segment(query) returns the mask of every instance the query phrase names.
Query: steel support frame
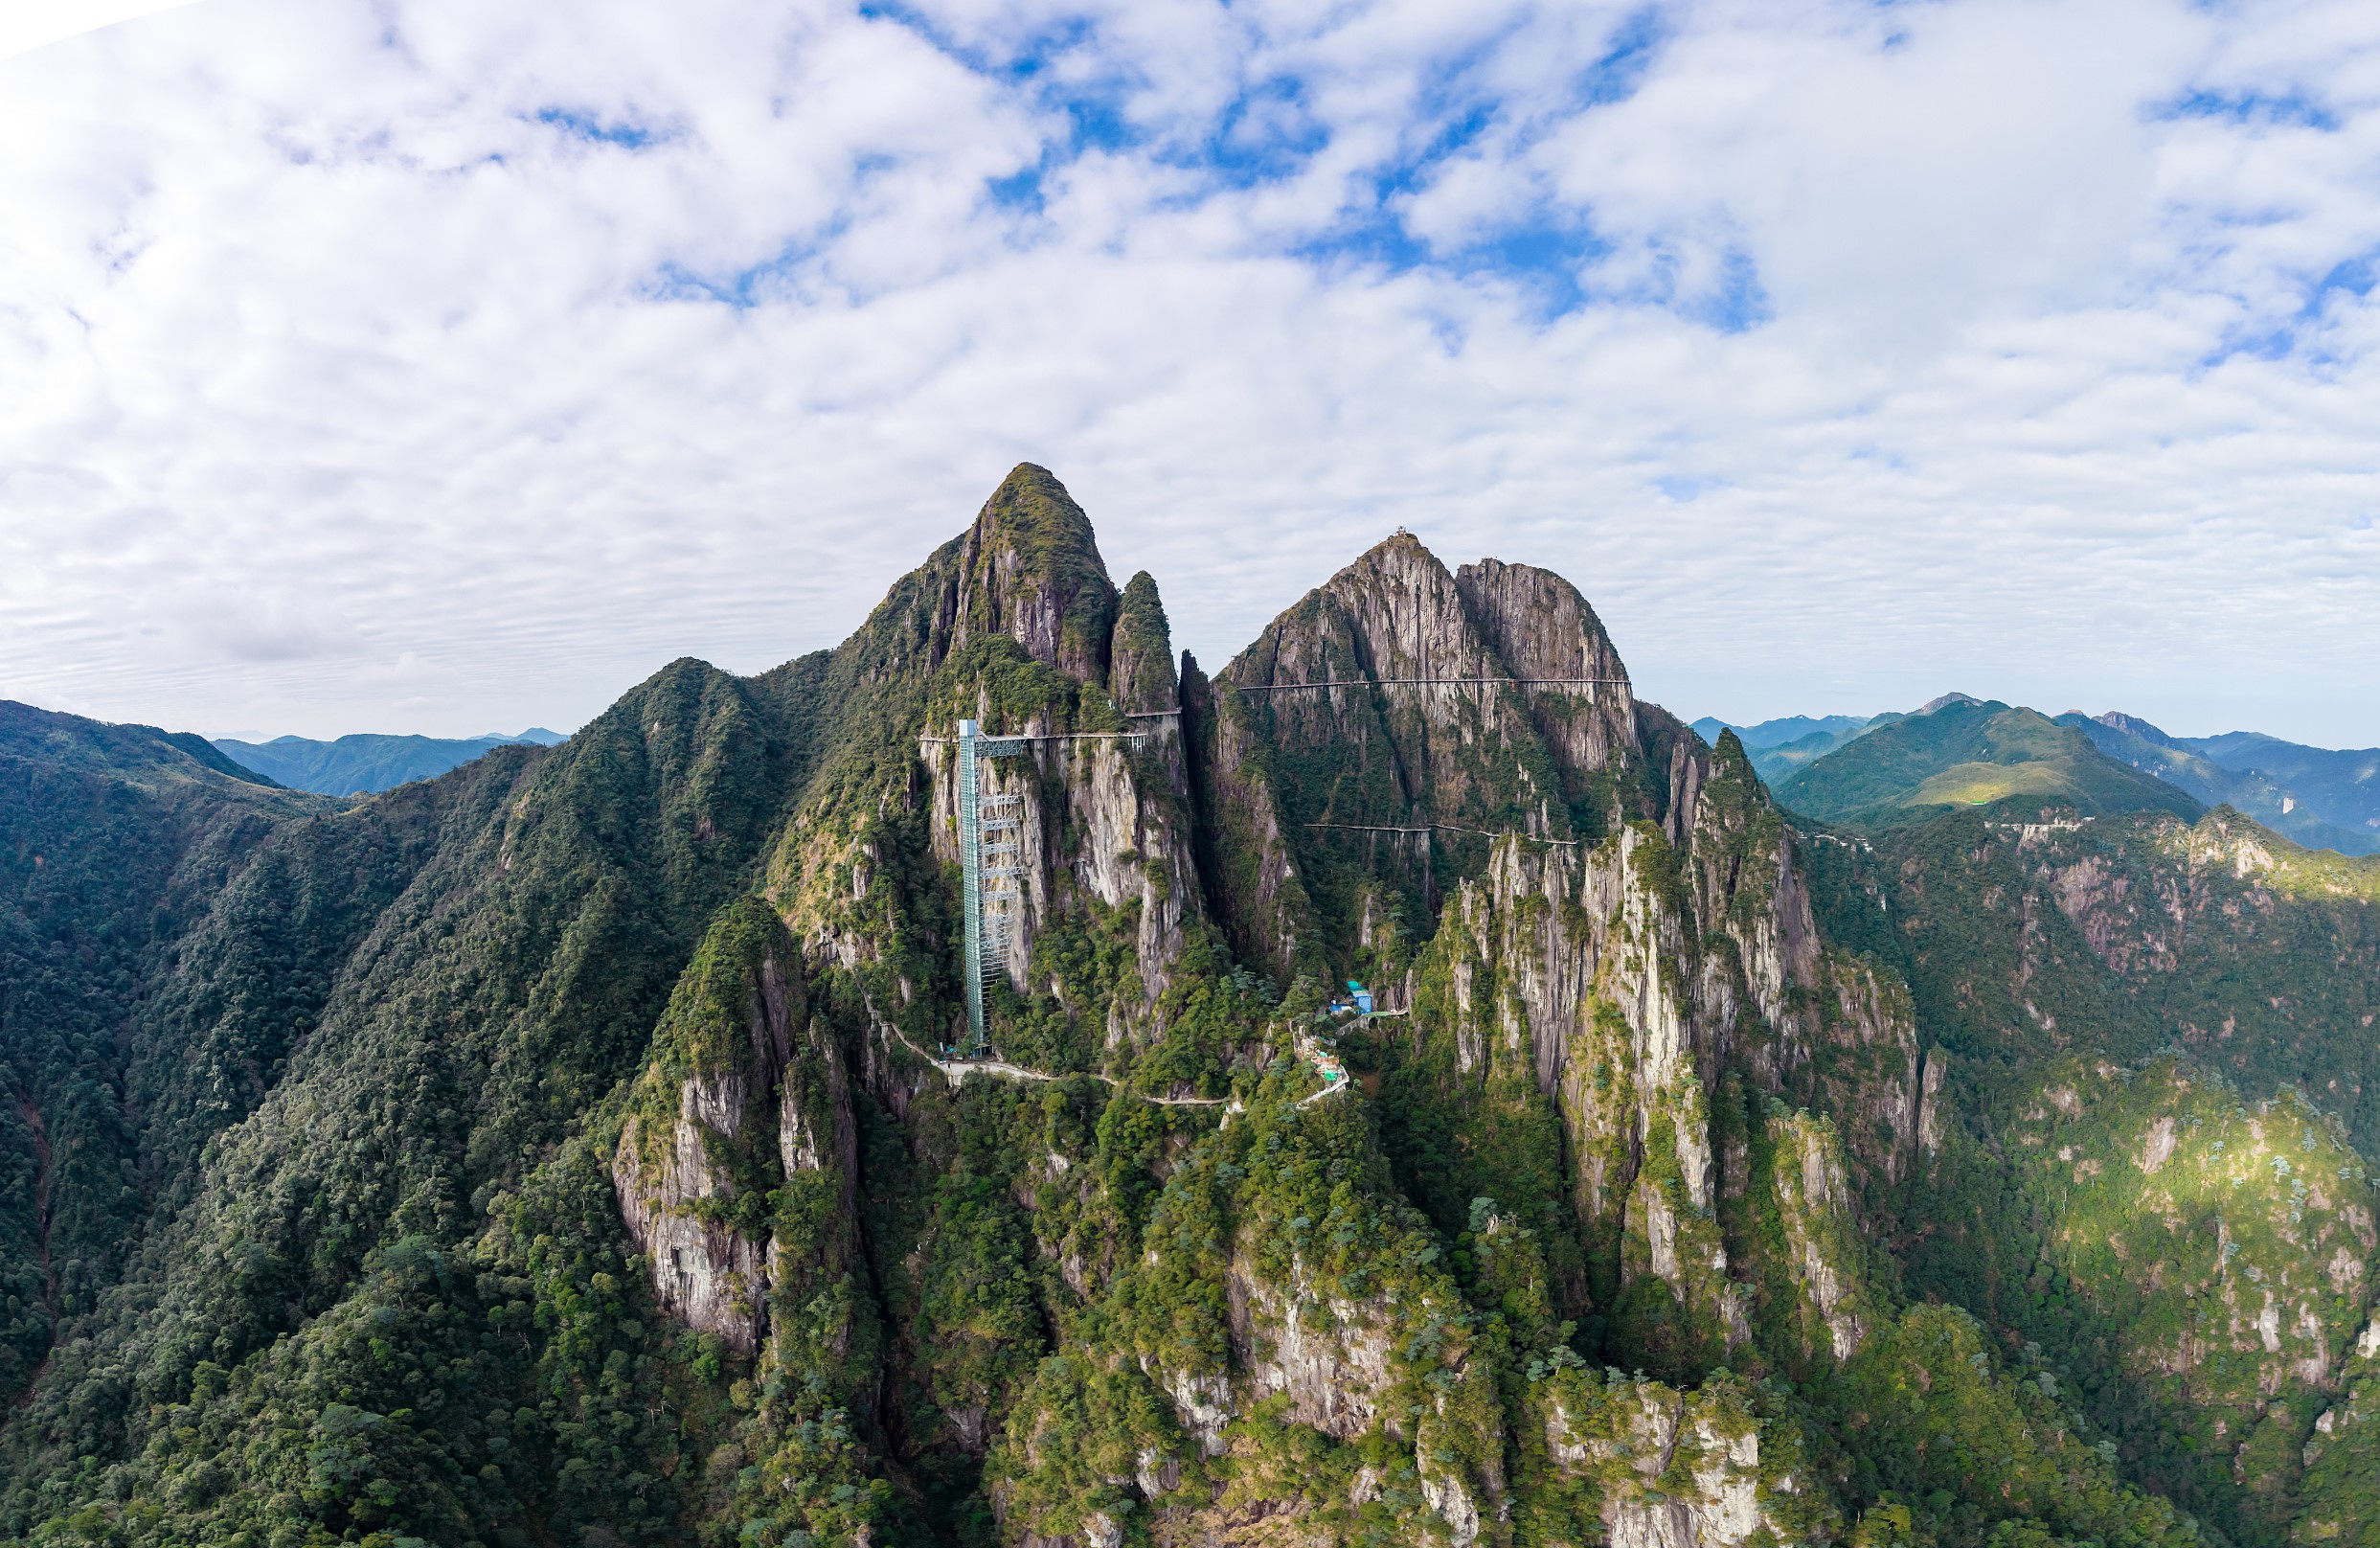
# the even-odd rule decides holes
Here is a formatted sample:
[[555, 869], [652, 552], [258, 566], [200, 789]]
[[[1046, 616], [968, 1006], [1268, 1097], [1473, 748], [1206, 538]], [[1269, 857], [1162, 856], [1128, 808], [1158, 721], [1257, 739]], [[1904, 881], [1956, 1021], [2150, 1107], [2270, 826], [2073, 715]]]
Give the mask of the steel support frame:
[[1012, 907], [1022, 899], [1017, 884], [1022, 870], [1013, 860], [1022, 848], [1012, 835], [1019, 831], [1022, 818], [1012, 813], [1024, 804], [1021, 796], [984, 796], [980, 783], [982, 759], [1017, 755], [1025, 749], [1024, 738], [986, 738], [976, 720], [961, 719], [958, 729], [958, 795], [964, 931], [964, 990], [970, 1039], [967, 1057], [984, 1058], [990, 1053], [984, 1001], [984, 985], [1001, 967], [1015, 918], [1008, 909], [995, 910], [995, 903]]

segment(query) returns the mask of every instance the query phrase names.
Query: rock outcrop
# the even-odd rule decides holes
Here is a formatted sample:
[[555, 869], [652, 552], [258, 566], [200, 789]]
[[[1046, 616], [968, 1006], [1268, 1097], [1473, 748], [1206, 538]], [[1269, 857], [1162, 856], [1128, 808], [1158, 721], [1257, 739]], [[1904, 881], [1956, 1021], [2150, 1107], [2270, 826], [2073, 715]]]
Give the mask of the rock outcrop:
[[1057, 479], [1045, 468], [1022, 463], [996, 489], [966, 532], [939, 548], [925, 563], [896, 583], [846, 649], [858, 648], [875, 675], [921, 681], [971, 643], [988, 638], [1010, 638], [1031, 658], [1080, 681], [1104, 683], [1120, 599], [1099, 553], [1089, 521]]
[[[768, 1293], [773, 1286], [843, 1271], [856, 1254], [856, 1143], [848, 1082], [838, 1046], [808, 1022], [799, 951], [774, 913], [758, 898], [744, 898], [723, 909], [682, 977], [627, 1101], [610, 1170], [623, 1221], [646, 1263], [656, 1300], [667, 1313], [745, 1355], [757, 1353], [769, 1328]], [[792, 1196], [772, 1204], [779, 1189]]]
[[[941, 884], [935, 867], [958, 862], [957, 721], [975, 719], [986, 735], [1034, 738], [1020, 754], [981, 761], [983, 791], [1024, 798], [1017, 833], [1020, 899], [1002, 968], [1018, 995], [1056, 997], [1109, 1048], [1145, 1040], [1187, 931], [1204, 911], [1190, 818], [1190, 788], [1167, 622], [1153, 580], [1142, 573], [1120, 594], [1109, 580], [1087, 518], [1047, 470], [1024, 464], [1009, 476], [967, 530], [893, 587], [864, 626], [818, 668], [836, 694], [847, 750], [787, 829], [770, 867], [769, 889], [813, 955], [849, 967], [879, 964], [897, 932], [886, 921], [914, 907], [916, 892]], [[1057, 921], [1097, 944], [1095, 982], [1059, 983], [1032, 967], [1037, 944]], [[874, 1003], [888, 1029], [871, 1051], [872, 1069], [886, 1057], [919, 986], [895, 969]], [[928, 1048], [953, 1039], [950, 1025], [909, 1028], [911, 1042]], [[924, 854], [901, 854], [921, 835]]]
[[[1038, 740], [1018, 755], [979, 761], [979, 789], [987, 796], [1015, 796], [1018, 904], [1001, 968], [1019, 993], [1050, 993], [1065, 1000], [1070, 987], [1032, 977], [1033, 945], [1054, 920], [1067, 920], [1085, 932], [1127, 940], [1129, 975], [1113, 974], [1094, 1013], [1108, 1045], [1151, 1036], [1153, 1009], [1170, 981], [1186, 928], [1204, 914], [1190, 831], [1187, 778], [1177, 731], [1158, 724], [1141, 740]], [[956, 749], [946, 741], [925, 743], [934, 856], [947, 864], [959, 864]], [[1035, 737], [1070, 723], [1066, 717], [1037, 713], [1004, 730]]]
[[[1749, 1337], [1747, 1264], [1730, 1260], [1720, 1198], [1744, 1192], [1748, 1151], [1732, 1154], [1714, 1136], [1713, 1100], [1731, 1079], [1768, 1094], [1823, 1095], [1856, 1125], [1871, 1172], [1889, 1182], [1904, 1173], [1916, 1150], [1920, 1075], [1909, 1005], [1870, 969], [1818, 945], [1791, 845], [1731, 739], [1695, 781], [1697, 815], [1675, 846], [1651, 823], [1633, 824], [1599, 843], [1553, 844], [1513, 834], [1498, 844], [1484, 874], [1462, 884], [1444, 907], [1439, 936], [1416, 965], [1411, 1036], [1418, 1052], [1442, 1038], [1450, 1080], [1466, 1110], [1511, 1101], [1512, 1081], [1525, 1081], [1559, 1113], [1576, 1227], [1604, 1304], [1607, 1312], [1633, 1282], [1658, 1278], [1684, 1310], [1707, 1359]], [[1828, 1220], [1849, 1218], [1854, 1191], [1839, 1176], [1811, 1201]]]
[[1779, 1110], [1768, 1119], [1769, 1180], [1784, 1247], [1784, 1271], [1793, 1292], [1783, 1299], [1793, 1317], [1805, 1360], [1826, 1354], [1839, 1362], [1855, 1355], [1867, 1336], [1873, 1313], [1869, 1305], [1846, 1170], [1833, 1124], [1824, 1119]]
[[1495, 835], [1514, 831], [1547, 839], [1599, 838], [1631, 817], [1658, 815], [1632, 691], [1600, 626], [1573, 586], [1548, 572], [1488, 561], [1454, 576], [1413, 537], [1400, 534], [1373, 549], [1278, 619], [1215, 678], [1199, 708], [1203, 808], [1217, 827], [1217, 847], [1234, 857], [1213, 889], [1236, 949], [1281, 971], [1310, 970], [1350, 958], [1366, 910], [1390, 899], [1413, 925], [1427, 921], [1447, 889], [1484, 865]]
[[1585, 1483], [1611, 1548], [1736, 1548], [1757, 1538], [1782, 1543], [1805, 1542], [1809, 1484], [1797, 1475], [1798, 1443], [1788, 1446], [1788, 1456], [1761, 1456], [1763, 1431], [1772, 1436], [1772, 1453], [1789, 1433], [1780, 1426], [1763, 1426], [1740, 1385], [1725, 1380], [1687, 1393], [1654, 1381], [1571, 1372], [1554, 1381], [1543, 1400], [1547, 1451], [1558, 1475]]

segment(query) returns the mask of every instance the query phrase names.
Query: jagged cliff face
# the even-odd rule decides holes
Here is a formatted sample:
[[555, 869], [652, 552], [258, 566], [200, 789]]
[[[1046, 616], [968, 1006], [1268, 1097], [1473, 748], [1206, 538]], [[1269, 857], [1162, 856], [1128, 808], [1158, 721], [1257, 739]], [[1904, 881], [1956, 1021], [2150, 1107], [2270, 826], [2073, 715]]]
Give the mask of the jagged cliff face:
[[1003, 636], [1014, 641], [1028, 656], [1079, 680], [1103, 681], [1120, 600], [1078, 507], [1048, 470], [1023, 464], [994, 491], [966, 532], [939, 549], [921, 567], [895, 584], [857, 636], [842, 649], [865, 657], [875, 672], [922, 679], [973, 641]]
[[1832, 1124], [1809, 1115], [1779, 1110], [1768, 1117], [1765, 1136], [1771, 1149], [1766, 1172], [1782, 1245], [1783, 1273], [1792, 1289], [1776, 1301], [1791, 1316], [1805, 1362], [1825, 1354], [1843, 1362], [1858, 1353], [1872, 1325], [1875, 1310], [1859, 1266], [1864, 1255], [1852, 1235], [1857, 1218], [1841, 1150]]
[[[979, 788], [987, 796], [1018, 796], [1019, 927], [1011, 933], [1001, 965], [1009, 983], [1021, 994], [1045, 993], [1063, 999], [1068, 989], [1046, 966], [1036, 976], [1033, 948], [1055, 921], [1066, 921], [1127, 946], [1129, 978], [1118, 975], [1098, 1013], [1108, 1045], [1151, 1036], [1154, 1006], [1171, 981], [1171, 965], [1183, 947], [1185, 927], [1201, 916], [1198, 880], [1189, 831], [1186, 780], [1178, 734], [1168, 727], [1150, 729], [1145, 742], [1101, 740], [1035, 741], [1023, 754], [979, 763]], [[956, 747], [940, 741], [924, 748], [933, 851], [943, 864], [960, 863]], [[1033, 715], [1009, 729], [1033, 736], [1069, 723], [1065, 717]]]
[[[1855, 1216], [1856, 1198], [1831, 1128], [1824, 1168], [1767, 1152], [1742, 1139], [1776, 1097], [1824, 1101], [1851, 1133], [1851, 1153], [1880, 1185], [1893, 1183], [1916, 1162], [1923, 1078], [1909, 1002], [1869, 968], [1821, 946], [1791, 842], [1733, 741], [1696, 763], [1694, 810], [1675, 844], [1653, 823], [1637, 823], [1599, 842], [1554, 843], [1511, 836], [1498, 845], [1485, 873], [1459, 886], [1411, 976], [1410, 1066], [1484, 1126], [1500, 1111], [1520, 1125], [1532, 1107], [1558, 1118], [1569, 1227], [1576, 1232], [1580, 1272], [1566, 1300], [1574, 1311], [1616, 1319], [1621, 1337], [1689, 1375], [1746, 1344], [1762, 1276], [1755, 1239], [1727, 1216], [1774, 1195], [1801, 1234], [1787, 1250], [1791, 1294], [1818, 1296], [1817, 1318], [1833, 1328], [1849, 1271], [1811, 1244]], [[1528, 1182], [1486, 1161], [1463, 1187], [1506, 1195]], [[1858, 1347], [1855, 1317], [1820, 1342], [1841, 1358]]]
[[1745, 1336], [1743, 1309], [1728, 1279], [1714, 1214], [1720, 1181], [1711, 1141], [1707, 1079], [1718, 1068], [1720, 1030], [1696, 1012], [1689, 935], [1666, 875], [1666, 842], [1647, 829], [1632, 828], [1584, 853], [1507, 841], [1485, 877], [1462, 887], [1417, 975], [1412, 1024], [1416, 1040], [1452, 1034], [1455, 1080], [1489, 1102], [1513, 1073], [1524, 1073], [1558, 1112], [1571, 1164], [1570, 1192], [1591, 1275], [1607, 1303], [1628, 1277], [1657, 1276], [1724, 1345]]
[[1737, 1548], [1760, 1535], [1779, 1542], [1806, 1541], [1810, 1524], [1803, 1500], [1813, 1481], [1798, 1476], [1791, 1460], [1760, 1456], [1760, 1425], [1741, 1389], [1723, 1383], [1695, 1392], [1680, 1392], [1658, 1382], [1616, 1380], [1604, 1384], [1578, 1374], [1565, 1377], [1546, 1405], [1546, 1445], [1555, 1470], [1566, 1480], [1592, 1481], [1600, 1496], [1597, 1514], [1612, 1548]]
[[[768, 1333], [770, 1292], [815, 1274], [848, 1268], [855, 1246], [857, 1155], [849, 1084], [838, 1044], [810, 1024], [799, 951], [775, 916], [755, 899], [732, 903], [713, 926], [679, 984], [628, 1101], [612, 1155], [611, 1175], [623, 1221], [646, 1263], [656, 1302], [668, 1314], [750, 1356]], [[779, 1221], [780, 1193], [805, 1196], [824, 1210]]]
[[[909, 865], [958, 863], [957, 721], [975, 718], [988, 735], [1034, 737], [1025, 754], [983, 762], [983, 791], [1022, 796], [1020, 906], [1002, 968], [1019, 998], [1055, 997], [1095, 1042], [1111, 1047], [1150, 1036], [1154, 1010], [1202, 903], [1190, 832], [1190, 792], [1167, 621], [1153, 580], [1140, 574], [1121, 596], [1109, 581], [1086, 518], [1054, 477], [1028, 465], [1006, 480], [968, 530], [895, 587], [865, 626], [831, 656], [825, 674], [849, 686], [834, 772], [805, 804], [780, 839], [768, 888], [815, 955], [882, 969], [870, 1000], [885, 1026], [872, 1056], [880, 1062], [902, 1036], [925, 1051], [958, 1041], [957, 1028], [902, 1013], [949, 1006], [947, 952], [894, 961], [899, 942], [922, 947], [925, 933], [902, 927], [948, 907], [933, 876], [904, 873], [894, 852], [910, 847]], [[1077, 983], [1049, 958], [1082, 959], [1086, 941], [1097, 968]], [[944, 941], [957, 923], [939, 920], [931, 933]]]
[[[1213, 889], [1240, 952], [1278, 967], [1330, 967], [1364, 947], [1382, 916], [1394, 915], [1407, 932], [1424, 931], [1445, 890], [1481, 867], [1495, 834], [1513, 831], [1542, 837], [1601, 836], [1628, 817], [1656, 814], [1636, 705], [1619, 661], [1592, 612], [1570, 585], [1546, 572], [1489, 561], [1451, 575], [1419, 542], [1401, 535], [1378, 546], [1282, 616], [1215, 677], [1202, 703], [1203, 792], [1221, 851], [1231, 855]], [[1319, 689], [1288, 686], [1350, 680], [1387, 685]]]

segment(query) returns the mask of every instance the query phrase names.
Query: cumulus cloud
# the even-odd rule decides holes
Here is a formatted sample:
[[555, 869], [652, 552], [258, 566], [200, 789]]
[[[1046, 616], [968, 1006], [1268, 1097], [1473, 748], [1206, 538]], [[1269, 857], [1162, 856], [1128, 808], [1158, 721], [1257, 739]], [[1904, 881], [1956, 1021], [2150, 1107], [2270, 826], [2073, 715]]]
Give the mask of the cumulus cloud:
[[2326, 742], [2380, 742], [2369, 661], [2379, 655], [2380, 18], [2359, 4], [2078, 0], [1712, 0], [1576, 5], [1042, 0], [542, 7], [516, 0], [208, 0], [0, 62], [0, 694], [174, 726], [449, 732], [578, 720], [678, 653], [749, 671], [836, 641], [1021, 458], [1054, 467], [1095, 516], [1112, 567], [1157, 574], [1181, 639], [1213, 664], [1362, 547], [1403, 523], [1454, 561], [1489, 552], [1563, 570], [1598, 603], [1645, 692], [1690, 715], [1908, 706], [1952, 685], [2058, 709], [2118, 705], [2193, 732], [2246, 725]]

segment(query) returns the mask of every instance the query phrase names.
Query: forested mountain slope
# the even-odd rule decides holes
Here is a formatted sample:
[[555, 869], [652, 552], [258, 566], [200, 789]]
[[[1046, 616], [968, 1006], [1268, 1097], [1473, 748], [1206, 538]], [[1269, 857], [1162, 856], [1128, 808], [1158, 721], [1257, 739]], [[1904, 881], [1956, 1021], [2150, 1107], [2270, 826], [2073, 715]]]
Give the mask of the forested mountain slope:
[[2204, 808], [2185, 791], [2102, 753], [2085, 734], [2029, 710], [1952, 694], [1889, 725], [1870, 730], [1790, 774], [1778, 786], [1779, 798], [1791, 808], [1825, 820], [1875, 827], [1918, 821], [1943, 810], [2010, 801], [2058, 803], [2087, 814], [2156, 809], [2194, 817]]
[[2380, 861], [2301, 849], [2224, 808], [2192, 823], [2161, 812], [2096, 816], [2006, 808], [1812, 845], [1821, 915], [1834, 935], [1903, 972], [1961, 1114], [1901, 1218], [1893, 1246], [1913, 1289], [1959, 1302], [2051, 1353], [2088, 1413], [2119, 1435], [2129, 1471], [2245, 1540], [2368, 1540], [2380, 1527], [2378, 1474], [2308, 1466], [2340, 1434], [2375, 1456], [2369, 1431], [2336, 1426], [2357, 1409], [2339, 1400], [2380, 1354], [2369, 1311], [2375, 1246], [2369, 1168], [2380, 1150]]
[[[18, 948], [0, 991], [33, 1200], [0, 1235], [13, 1312], [0, 1531], [25, 1540], [260, 1544], [1628, 1544], [2361, 1541], [2369, 1532], [2371, 1220], [2362, 1109], [2314, 1078], [2361, 1081], [2346, 1024], [2373, 992], [2368, 886], [2221, 814], [2038, 877], [2031, 849], [1994, 874], [1998, 827], [1799, 835], [1729, 734], [1714, 746], [1633, 693], [1614, 642], [1568, 581], [1492, 559], [1452, 570], [1400, 534], [1326, 581], [1212, 677], [1173, 654], [1154, 580], [1112, 581], [1084, 515], [1047, 471], [1022, 467], [841, 646], [751, 679], [675, 662], [556, 749], [501, 748], [441, 778], [349, 805], [242, 783], [148, 736], [65, 720], [11, 763], [44, 862], [0, 844]], [[954, 726], [1045, 738], [986, 765], [986, 789], [1015, 799], [1020, 915], [987, 994], [996, 1062], [942, 1059], [963, 1028]], [[61, 891], [48, 855], [124, 831], [146, 860]], [[2148, 988], [2151, 908], [2173, 895], [2176, 969]], [[1332, 1013], [1327, 987], [1356, 976], [1387, 1013]], [[2032, 814], [2012, 831], [2035, 846], [2099, 831]], [[1962, 971], [1936, 944], [1971, 929], [1978, 968]]]

